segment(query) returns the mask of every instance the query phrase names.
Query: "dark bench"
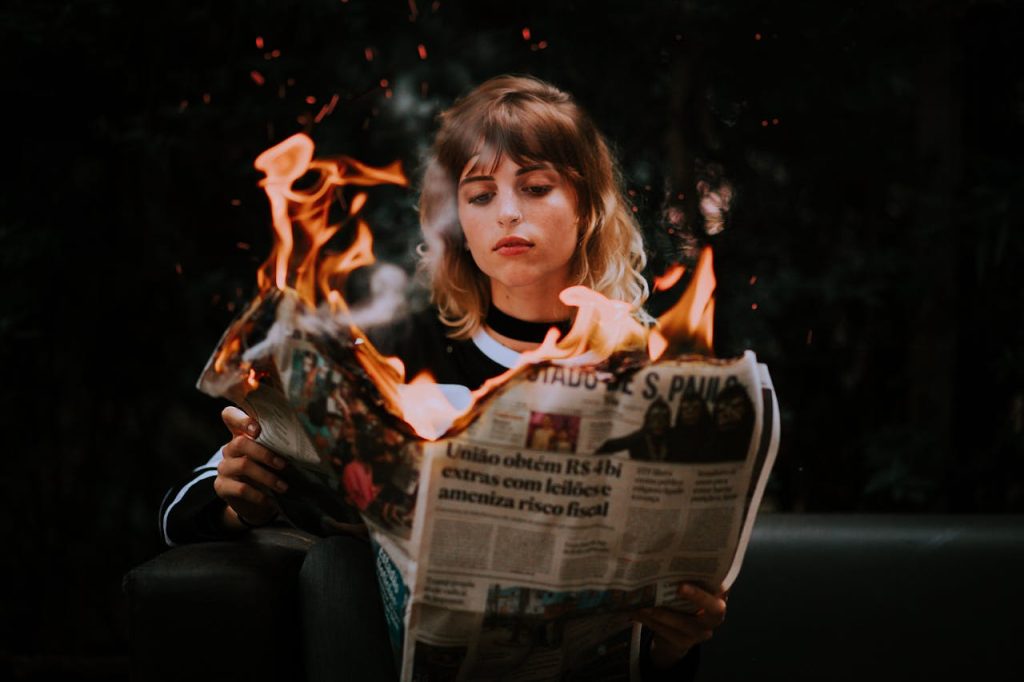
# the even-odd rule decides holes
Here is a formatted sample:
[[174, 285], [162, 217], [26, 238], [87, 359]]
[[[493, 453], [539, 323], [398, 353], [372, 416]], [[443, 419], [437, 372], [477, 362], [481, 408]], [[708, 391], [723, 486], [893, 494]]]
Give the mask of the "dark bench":
[[[1020, 679], [1016, 665], [1022, 630], [1018, 610], [1024, 606], [1024, 517], [763, 514], [759, 520], [739, 578], [731, 593], [728, 620], [703, 648], [699, 680], [996, 680]], [[134, 680], [216, 679], [253, 681], [301, 679], [295, 579], [309, 540], [290, 531], [259, 531], [244, 541], [191, 545], [172, 549], [129, 572], [124, 581], [131, 612]]]

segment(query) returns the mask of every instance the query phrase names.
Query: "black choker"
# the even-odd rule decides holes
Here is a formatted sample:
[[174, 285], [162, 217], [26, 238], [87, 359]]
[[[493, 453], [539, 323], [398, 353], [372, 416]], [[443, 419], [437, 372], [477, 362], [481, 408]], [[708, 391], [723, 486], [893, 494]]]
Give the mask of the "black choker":
[[556, 327], [564, 337], [571, 326], [571, 321], [567, 320], [548, 322], [532, 322], [519, 319], [505, 313], [492, 304], [489, 309], [485, 320], [487, 325], [496, 332], [508, 338], [519, 341], [535, 343], [542, 343], [550, 327]]

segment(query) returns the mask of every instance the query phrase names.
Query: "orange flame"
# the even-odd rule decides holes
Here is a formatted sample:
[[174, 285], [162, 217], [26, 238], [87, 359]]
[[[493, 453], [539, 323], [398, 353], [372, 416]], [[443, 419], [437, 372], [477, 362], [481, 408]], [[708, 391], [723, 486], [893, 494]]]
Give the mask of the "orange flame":
[[425, 371], [417, 375], [409, 384], [405, 384], [400, 393], [399, 402], [401, 406], [403, 418], [420, 436], [430, 440], [435, 440], [444, 435], [452, 423], [462, 411], [450, 403], [448, 398], [429, 372]]
[[[280, 289], [294, 288], [301, 299], [311, 306], [316, 306], [318, 283], [322, 297], [329, 298], [328, 279], [342, 280], [353, 269], [373, 262], [372, 245], [368, 229], [360, 220], [356, 244], [343, 254], [326, 258], [330, 263], [326, 269], [320, 262], [320, 252], [332, 237], [364, 207], [366, 200], [365, 193], [357, 194], [350, 204], [347, 217], [341, 223], [329, 224], [328, 213], [336, 189], [347, 185], [362, 186], [389, 184], [408, 186], [398, 161], [384, 168], [375, 168], [346, 157], [330, 160], [313, 158], [314, 144], [307, 135], [297, 134], [262, 153], [255, 161], [255, 167], [267, 176], [259, 182], [268, 195], [276, 240], [270, 256], [261, 268], [258, 277], [259, 291], [264, 292], [275, 286]], [[308, 189], [296, 189], [293, 184], [309, 172], [316, 173], [315, 182]], [[329, 274], [318, 278], [317, 273], [324, 268]]]
[[648, 346], [652, 360], [656, 360], [665, 352], [669, 350], [678, 351], [688, 344], [693, 346], [692, 351], [710, 353], [713, 346], [714, 291], [716, 286], [711, 247], [705, 247], [701, 253], [692, 279], [683, 295], [674, 306], [659, 317], [657, 331], [664, 341], [649, 342]]
[[530, 363], [559, 360], [563, 361], [586, 356], [588, 361], [599, 362], [605, 360], [615, 351], [643, 347], [648, 331], [634, 318], [632, 308], [628, 303], [610, 299], [586, 287], [574, 286], [563, 290], [559, 296], [561, 302], [578, 309], [573, 325], [565, 337], [559, 339], [557, 330], [551, 330], [541, 345], [536, 349], [522, 354], [522, 361]]
[[215, 358], [213, 366], [215, 372], [222, 373], [225, 369], [229, 360], [237, 354], [241, 349], [241, 339], [237, 336], [232, 338], [222, 345]]
[[681, 278], [685, 271], [685, 266], [681, 264], [674, 264], [660, 276], [655, 278], [653, 282], [653, 291], [664, 291], [672, 288]]

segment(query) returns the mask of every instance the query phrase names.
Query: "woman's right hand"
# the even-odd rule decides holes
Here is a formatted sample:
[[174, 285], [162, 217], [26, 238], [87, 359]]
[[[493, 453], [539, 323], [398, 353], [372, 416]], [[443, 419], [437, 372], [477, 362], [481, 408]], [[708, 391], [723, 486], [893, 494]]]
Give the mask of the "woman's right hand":
[[223, 522], [230, 528], [239, 529], [264, 524], [272, 520], [279, 512], [273, 499], [264, 490], [286, 491], [288, 485], [274, 473], [286, 467], [286, 461], [255, 441], [260, 432], [260, 424], [237, 407], [226, 407], [222, 413], [222, 418], [233, 437], [223, 448], [223, 458], [218, 466], [214, 486], [215, 492], [227, 504]]

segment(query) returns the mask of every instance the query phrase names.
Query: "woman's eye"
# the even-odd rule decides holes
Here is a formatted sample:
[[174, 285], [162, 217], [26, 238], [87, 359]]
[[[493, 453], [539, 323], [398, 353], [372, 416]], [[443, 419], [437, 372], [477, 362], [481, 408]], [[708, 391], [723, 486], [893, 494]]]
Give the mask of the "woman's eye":
[[550, 185], [532, 185], [524, 188], [524, 191], [528, 194], [535, 196], [543, 196], [549, 193], [554, 187]]
[[469, 196], [468, 203], [476, 205], [483, 205], [487, 203], [491, 197], [492, 193], [487, 192]]

